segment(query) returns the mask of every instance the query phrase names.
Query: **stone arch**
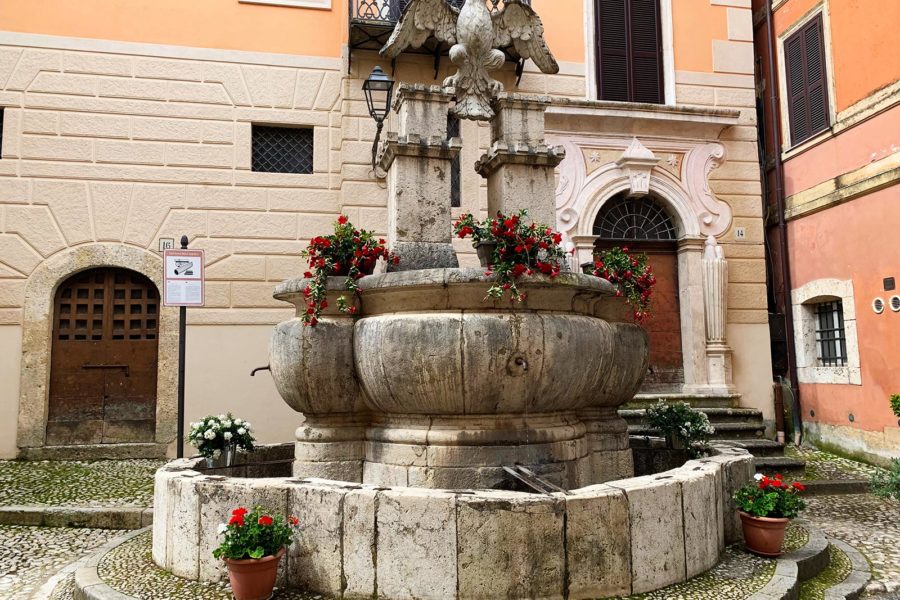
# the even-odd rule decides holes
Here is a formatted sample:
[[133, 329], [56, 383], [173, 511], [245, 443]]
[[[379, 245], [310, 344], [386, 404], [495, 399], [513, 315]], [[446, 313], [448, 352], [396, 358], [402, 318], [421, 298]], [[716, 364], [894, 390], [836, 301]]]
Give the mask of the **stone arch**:
[[[31, 274], [26, 285], [24, 303], [21, 384], [19, 398], [17, 444], [23, 456], [39, 457], [44, 446], [49, 396], [49, 385], [53, 300], [60, 284], [73, 275], [85, 270], [100, 267], [115, 267], [128, 269], [144, 275], [161, 291], [163, 290], [163, 262], [159, 255], [145, 249], [121, 244], [93, 243], [68, 248], [43, 261]], [[177, 387], [178, 309], [160, 307], [159, 332], [159, 363], [157, 383], [156, 433], [153, 447], [131, 448], [118, 448], [127, 456], [164, 454], [167, 445], [174, 441], [177, 433]]]

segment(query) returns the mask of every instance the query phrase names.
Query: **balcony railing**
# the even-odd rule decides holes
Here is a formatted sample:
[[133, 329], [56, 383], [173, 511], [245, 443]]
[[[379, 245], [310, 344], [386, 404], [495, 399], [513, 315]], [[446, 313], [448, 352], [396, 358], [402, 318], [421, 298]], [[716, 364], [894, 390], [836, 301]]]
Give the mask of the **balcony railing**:
[[[394, 27], [411, 0], [349, 0], [350, 30], [350, 49], [360, 49], [379, 50], [387, 41]], [[447, 44], [442, 44], [433, 39], [429, 39], [420, 49], [410, 49], [411, 52], [430, 54], [439, 56], [448, 52]], [[503, 10], [504, 0], [485, 0], [492, 12]], [[461, 8], [466, 0], [444, 0], [457, 8]], [[532, 0], [522, 0], [526, 4], [530, 4]], [[510, 54], [510, 60], [517, 59]]]

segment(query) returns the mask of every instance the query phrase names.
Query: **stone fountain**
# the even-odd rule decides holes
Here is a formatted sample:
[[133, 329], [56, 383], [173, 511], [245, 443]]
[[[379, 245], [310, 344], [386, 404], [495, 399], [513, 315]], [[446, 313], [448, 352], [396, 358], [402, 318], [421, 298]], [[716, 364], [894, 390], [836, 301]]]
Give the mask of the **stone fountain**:
[[[399, 133], [389, 135], [380, 155], [389, 183], [389, 236], [405, 270], [367, 277], [360, 282], [359, 318], [345, 316], [334, 309], [324, 315], [315, 329], [303, 326], [305, 279], [289, 280], [277, 287], [275, 297], [296, 304], [299, 317], [278, 325], [272, 342], [271, 367], [276, 386], [284, 399], [307, 419], [298, 430], [293, 475], [382, 485], [454, 489], [491, 489], [512, 483], [504, 468], [519, 464], [566, 490], [633, 474], [626, 426], [615, 410], [634, 395], [647, 368], [647, 334], [633, 324], [611, 323], [596, 316], [607, 302], [617, 302], [612, 284], [591, 276], [569, 272], [555, 279], [531, 277], [519, 287], [528, 294], [522, 305], [484, 298], [490, 282], [483, 269], [459, 269], [450, 241], [449, 171], [460, 141], [446, 139], [446, 121], [452, 95], [439, 88], [401, 86], [395, 107], [399, 118]], [[554, 170], [564, 154], [561, 148], [548, 147], [543, 140], [545, 98], [503, 95], [493, 102], [492, 146], [476, 167], [488, 180], [488, 212], [526, 209], [540, 221], [554, 223]], [[334, 307], [343, 278], [334, 278]]]
[[[276, 449], [263, 449], [255, 465], [238, 466], [228, 477], [204, 473], [201, 459], [177, 460], [157, 471], [154, 504], [153, 561], [179, 578], [219, 582], [224, 566], [211, 555], [219, 540], [216, 529], [234, 507], [261, 504], [281, 514], [299, 516], [301, 528], [283, 563], [278, 585], [299, 587], [335, 598], [434, 599], [533, 598], [597, 598], [650, 592], [712, 569], [727, 544], [740, 539], [740, 524], [729, 498], [753, 474], [752, 458], [743, 450], [714, 447], [712, 456], [657, 475], [634, 477], [626, 426], [615, 410], [634, 395], [647, 368], [648, 339], [641, 327], [604, 320], [619, 301], [610, 283], [584, 274], [524, 278], [518, 287], [528, 295], [522, 305], [484, 299], [490, 280], [483, 269], [460, 268], [450, 240], [450, 164], [461, 148], [459, 139], [447, 140], [446, 122], [455, 91], [436, 87], [402, 86], [397, 99], [398, 131], [388, 135], [379, 155], [389, 186], [389, 238], [403, 269], [362, 278], [354, 318], [327, 308], [315, 328], [302, 325], [304, 279], [279, 284], [274, 297], [297, 305], [298, 317], [277, 325], [271, 345], [271, 372], [283, 400], [304, 416], [296, 435], [291, 477], [271, 477], [267, 470]], [[550, 99], [493, 93], [471, 98], [465, 108], [491, 120], [492, 145], [475, 167], [487, 181], [489, 214], [525, 208], [537, 222], [555, 223], [554, 172], [564, 153], [544, 141], [544, 114]], [[447, 6], [434, 0], [414, 0], [406, 15], [429, 6]], [[329, 306], [336, 307], [342, 281], [331, 280]], [[537, 17], [515, 0], [506, 0], [514, 14]], [[540, 493], [515, 490], [518, 473]]]

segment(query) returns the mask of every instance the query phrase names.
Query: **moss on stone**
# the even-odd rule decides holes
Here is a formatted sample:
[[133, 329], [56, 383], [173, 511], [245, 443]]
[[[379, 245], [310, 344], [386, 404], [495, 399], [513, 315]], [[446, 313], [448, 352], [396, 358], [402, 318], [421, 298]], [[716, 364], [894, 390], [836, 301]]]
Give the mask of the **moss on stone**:
[[801, 584], [800, 591], [800, 600], [824, 600], [826, 590], [844, 581], [849, 575], [852, 569], [852, 563], [847, 556], [833, 545], [829, 545], [828, 549], [829, 555], [829, 566], [815, 577]]

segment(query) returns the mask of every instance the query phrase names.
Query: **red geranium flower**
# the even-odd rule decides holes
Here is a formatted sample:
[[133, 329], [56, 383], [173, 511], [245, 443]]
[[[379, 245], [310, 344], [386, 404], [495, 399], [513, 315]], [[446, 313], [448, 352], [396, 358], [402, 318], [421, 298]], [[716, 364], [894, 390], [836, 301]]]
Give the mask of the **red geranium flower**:
[[340, 225], [344, 225], [348, 222], [348, 218], [346, 216], [342, 215], [340, 215], [338, 219], [338, 221]]
[[258, 524], [262, 526], [270, 526], [274, 523], [273, 518], [267, 515], [261, 515], [258, 520]]

